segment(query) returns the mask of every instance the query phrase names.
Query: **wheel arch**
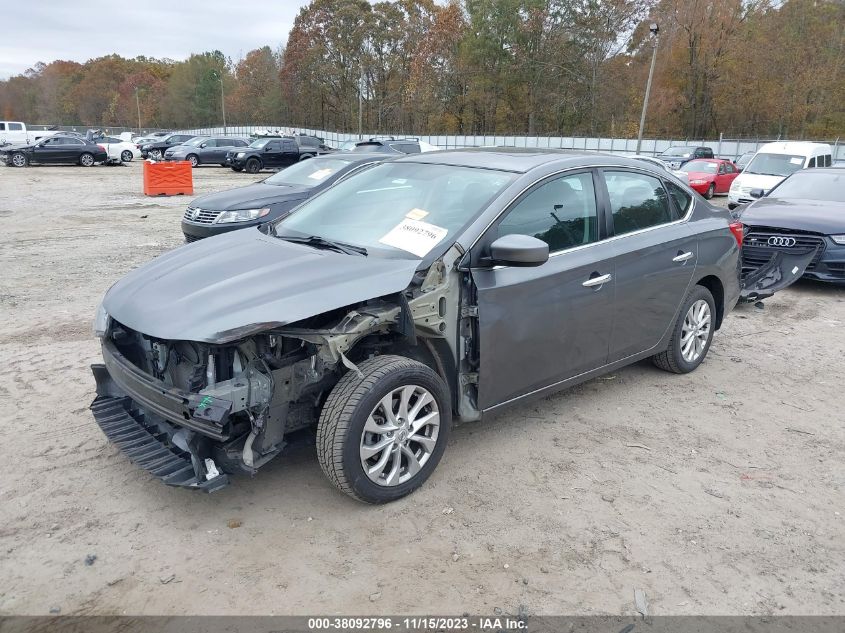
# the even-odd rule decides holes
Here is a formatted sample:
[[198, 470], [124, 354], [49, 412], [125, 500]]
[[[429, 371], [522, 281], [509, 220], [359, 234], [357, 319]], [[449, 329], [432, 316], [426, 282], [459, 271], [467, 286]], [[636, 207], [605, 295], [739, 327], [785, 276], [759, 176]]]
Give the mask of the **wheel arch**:
[[719, 278], [714, 275], [708, 275], [698, 280], [696, 284], [704, 287], [709, 290], [714, 300], [716, 310], [715, 327], [716, 330], [720, 329], [725, 313], [725, 297], [724, 286]]

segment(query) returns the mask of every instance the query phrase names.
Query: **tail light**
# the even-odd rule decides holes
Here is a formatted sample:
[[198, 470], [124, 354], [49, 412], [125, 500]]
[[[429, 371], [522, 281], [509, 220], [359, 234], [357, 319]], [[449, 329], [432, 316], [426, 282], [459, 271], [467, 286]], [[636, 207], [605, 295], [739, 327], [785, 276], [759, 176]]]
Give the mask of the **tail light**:
[[98, 146], [101, 150], [105, 152], [106, 151], [107, 151], [105, 147], [102, 145], [98, 144]]
[[731, 231], [735, 238], [739, 247], [742, 247], [745, 230], [743, 223], [739, 222], [731, 222], [729, 226]]

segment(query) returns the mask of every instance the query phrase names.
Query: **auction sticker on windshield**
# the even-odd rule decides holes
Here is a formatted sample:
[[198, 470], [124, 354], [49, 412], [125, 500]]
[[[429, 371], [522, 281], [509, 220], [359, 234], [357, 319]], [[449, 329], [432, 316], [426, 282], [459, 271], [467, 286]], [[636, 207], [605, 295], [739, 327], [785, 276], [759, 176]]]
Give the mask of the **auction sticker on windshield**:
[[419, 257], [423, 257], [431, 251], [448, 233], [448, 229], [444, 228], [419, 220], [406, 218], [380, 239], [380, 243], [409, 252]]
[[317, 180], [321, 180], [325, 178], [331, 174], [333, 170], [329, 168], [325, 168], [314, 172], [307, 177]]

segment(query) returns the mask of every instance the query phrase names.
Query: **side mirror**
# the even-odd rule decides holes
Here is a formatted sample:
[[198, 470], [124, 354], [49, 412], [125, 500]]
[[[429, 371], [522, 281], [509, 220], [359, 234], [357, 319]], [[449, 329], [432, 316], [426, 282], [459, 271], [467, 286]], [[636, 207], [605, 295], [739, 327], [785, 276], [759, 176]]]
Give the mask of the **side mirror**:
[[200, 146], [200, 148], [206, 148], [208, 144], [206, 143], [202, 143]]
[[273, 149], [269, 146], [265, 146], [264, 151], [267, 152], [271, 151]]
[[530, 267], [542, 265], [549, 259], [549, 249], [548, 244], [534, 237], [520, 234], [509, 234], [496, 239], [490, 246], [490, 260], [493, 265], [501, 265], [523, 267]]
[[750, 196], [753, 198], [758, 199], [764, 197], [765, 193], [763, 189], [759, 188], [755, 189], [750, 190]]

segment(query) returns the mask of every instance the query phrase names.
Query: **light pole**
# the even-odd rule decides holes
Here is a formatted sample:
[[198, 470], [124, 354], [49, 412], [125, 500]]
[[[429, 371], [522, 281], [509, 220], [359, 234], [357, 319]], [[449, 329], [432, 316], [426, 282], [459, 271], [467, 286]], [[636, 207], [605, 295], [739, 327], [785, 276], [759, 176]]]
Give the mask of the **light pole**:
[[216, 78], [220, 81], [221, 89], [221, 106], [223, 122], [223, 135], [225, 136], [227, 132], [225, 108], [225, 98], [223, 81], [223, 77], [222, 73], [218, 73], [217, 71], [213, 71]]
[[649, 29], [652, 35], [653, 44], [652, 45], [653, 50], [651, 62], [643, 104], [638, 134], [636, 149], [636, 154], [640, 153], [641, 144], [643, 135], [648, 104], [656, 59], [656, 54], [658, 46], [658, 39], [659, 27], [657, 23], [651, 23]]
[[136, 85], [135, 90], [136, 103], [138, 122], [138, 128], [139, 134], [141, 131], [141, 114], [140, 110], [139, 95], [138, 88]]
[[359, 140], [362, 140], [363, 107], [363, 90], [365, 78], [364, 72], [362, 67], [359, 79], [358, 90], [358, 134]]

